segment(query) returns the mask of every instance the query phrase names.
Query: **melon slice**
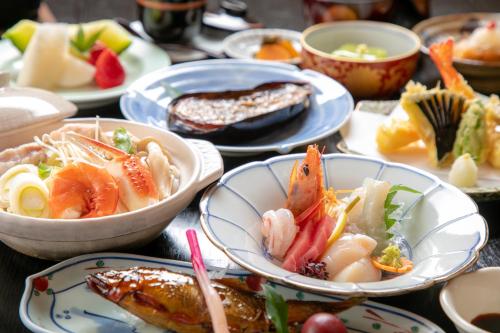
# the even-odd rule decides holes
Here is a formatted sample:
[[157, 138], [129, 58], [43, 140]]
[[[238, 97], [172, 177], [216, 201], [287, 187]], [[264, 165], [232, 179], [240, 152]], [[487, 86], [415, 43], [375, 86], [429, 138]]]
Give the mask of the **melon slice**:
[[[102, 30], [98, 40], [105, 44], [108, 48], [112, 49], [115, 53], [119, 54], [129, 47], [132, 42], [131, 35], [121, 26], [112, 20], [100, 20], [81, 24], [86, 36], [90, 36], [100, 30]], [[6, 31], [2, 36], [2, 37], [10, 40], [13, 44], [22, 54], [26, 49], [39, 26], [46, 25], [29, 20], [22, 20]], [[74, 38], [78, 30], [78, 25], [76, 24], [69, 25], [69, 34], [71, 38]]]
[[37, 23], [33, 21], [29, 20], [22, 20], [7, 30], [2, 36], [2, 38], [9, 39], [18, 50], [22, 53], [24, 52], [28, 45], [37, 28]]
[[[98, 40], [116, 53], [119, 54], [129, 47], [132, 42], [130, 33], [113, 20], [105, 19], [80, 24], [83, 29], [85, 38], [88, 38], [101, 30]], [[75, 37], [78, 31], [79, 24], [72, 24], [70, 27], [70, 33], [71, 39]]]

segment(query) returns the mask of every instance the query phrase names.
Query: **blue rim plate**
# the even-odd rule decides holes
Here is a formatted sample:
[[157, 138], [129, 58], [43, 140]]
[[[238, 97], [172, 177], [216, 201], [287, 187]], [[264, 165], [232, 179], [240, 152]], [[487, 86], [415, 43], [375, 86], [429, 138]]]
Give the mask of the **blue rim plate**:
[[309, 70], [301, 70], [295, 66], [281, 63], [255, 60], [227, 59], [215, 59], [176, 65], [157, 71], [143, 77], [132, 84], [120, 101], [120, 107], [123, 114], [127, 119], [163, 128], [167, 128], [166, 117], [166, 109], [172, 98], [177, 93], [185, 93], [199, 91], [218, 91], [250, 88], [265, 82], [276, 81], [306, 81], [310, 82], [314, 90], [309, 110], [279, 131], [274, 131], [263, 137], [247, 142], [228, 145], [215, 145], [225, 155], [248, 155], [271, 151], [275, 151], [282, 154], [289, 153], [293, 148], [323, 139], [338, 131], [349, 118], [354, 106], [352, 97], [344, 87], [332, 79], [322, 74]]
[[424, 171], [402, 164], [387, 162], [373, 158], [344, 154], [330, 154], [322, 156], [325, 188], [352, 189], [361, 186], [365, 177], [389, 181], [392, 185], [403, 184], [419, 191], [421, 195], [398, 192], [394, 201], [404, 204], [397, 230], [391, 229], [406, 256], [414, 262], [414, 270], [391, 279], [366, 283], [341, 283], [316, 279], [287, 271], [275, 263], [266, 253], [261, 232], [262, 216], [265, 211], [285, 207], [290, 174], [295, 162], [304, 158], [305, 153], [274, 157], [263, 162], [252, 162], [232, 170], [224, 175], [217, 184], [206, 191], [200, 202], [201, 225], [208, 238], [231, 259], [243, 267], [266, 278], [312, 292], [350, 296], [384, 297], [426, 288], [459, 275], [476, 262], [488, 238], [488, 226], [472, 199], [457, 188]]
[[[84, 281], [85, 275], [100, 270], [126, 268], [137, 266], [162, 267], [175, 271], [193, 274], [191, 264], [186, 262], [118, 253], [98, 253], [72, 258], [26, 278], [26, 287], [20, 305], [19, 314], [24, 325], [32, 331], [39, 333], [93, 333], [97, 332], [116, 333], [166, 333], [168, 332], [148, 324], [119, 307], [94, 293], [87, 288]], [[339, 316], [345, 323], [350, 333], [356, 332], [369, 333], [383, 332], [390, 333], [412, 332], [427, 333], [445, 333], [436, 325], [422, 317], [410, 312], [375, 302], [368, 301], [343, 312]], [[278, 284], [269, 284], [287, 299], [297, 300], [342, 301], [342, 297], [324, 296], [306, 293]], [[242, 270], [227, 270], [226, 276], [244, 279], [250, 273]], [[45, 280], [48, 285], [46, 290], [37, 290], [34, 286], [35, 279]]]

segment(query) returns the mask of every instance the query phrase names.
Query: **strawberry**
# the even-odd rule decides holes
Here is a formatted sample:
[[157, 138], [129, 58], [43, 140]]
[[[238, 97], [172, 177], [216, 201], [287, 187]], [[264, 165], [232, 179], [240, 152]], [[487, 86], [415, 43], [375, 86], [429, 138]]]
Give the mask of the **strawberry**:
[[109, 49], [104, 49], [98, 58], [95, 67], [96, 67], [95, 80], [98, 86], [103, 89], [108, 88], [114, 87], [120, 85], [124, 82], [125, 78], [125, 72], [116, 53]]
[[103, 51], [107, 48], [104, 44], [99, 41], [97, 41], [91, 48], [89, 52], [89, 57], [88, 62], [93, 65], [95, 66], [97, 60]]

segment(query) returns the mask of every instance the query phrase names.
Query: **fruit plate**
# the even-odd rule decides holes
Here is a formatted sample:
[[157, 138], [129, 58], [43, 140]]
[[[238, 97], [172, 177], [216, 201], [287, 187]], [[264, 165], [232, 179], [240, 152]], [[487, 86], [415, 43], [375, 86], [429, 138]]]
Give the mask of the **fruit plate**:
[[329, 154], [321, 156], [325, 188], [344, 189], [353, 189], [360, 186], [366, 177], [387, 181], [393, 185], [401, 184], [419, 191], [421, 195], [398, 193], [393, 200], [403, 205], [397, 228], [391, 229], [402, 251], [414, 264], [414, 268], [409, 272], [390, 279], [375, 282], [355, 283], [326, 281], [305, 276], [285, 270], [269, 256], [265, 248], [261, 231], [263, 212], [274, 210], [285, 206], [289, 184], [290, 174], [296, 161], [303, 160], [306, 154], [290, 154], [292, 155], [274, 157], [265, 161], [248, 163], [226, 173], [217, 184], [206, 191], [200, 202], [201, 225], [208, 238], [231, 259], [246, 269], [272, 280], [309, 291], [333, 295], [376, 297], [392, 296], [426, 288], [449, 279], [462, 273], [476, 261], [488, 238], [488, 226], [473, 200], [458, 189], [428, 173], [406, 165], [386, 162], [374, 158], [344, 154]]
[[[361, 101], [357, 106], [350, 120], [341, 130], [343, 141], [340, 141], [337, 147], [342, 152], [358, 154], [382, 159], [387, 161], [403, 163], [422, 169], [435, 175], [444, 181], [448, 181], [448, 174], [451, 167], [441, 168], [437, 168], [430, 165], [427, 158], [427, 153], [422, 143], [400, 153], [388, 154], [383, 154], [378, 151], [375, 139], [378, 126], [384, 122], [391, 114], [405, 116], [404, 110], [399, 105], [398, 101]], [[462, 188], [463, 191], [478, 201], [484, 201], [500, 199], [500, 172], [487, 164], [479, 166], [478, 180], [477, 186], [468, 188]]]
[[301, 70], [292, 65], [267, 61], [231, 59], [217, 59], [186, 63], [172, 66], [147, 75], [132, 84], [120, 102], [121, 111], [127, 119], [163, 128], [167, 127], [167, 118], [166, 109], [172, 98], [180, 92], [185, 93], [200, 91], [219, 91], [251, 88], [263, 83], [273, 81], [308, 81], [313, 87], [310, 107], [295, 119], [280, 128], [254, 140], [216, 146], [223, 155], [249, 155], [272, 151], [283, 154], [288, 153], [295, 147], [318, 141], [336, 132], [348, 119], [353, 108], [353, 99], [347, 90], [337, 82], [322, 74], [309, 70]]
[[[68, 333], [76, 332], [83, 333], [113, 332], [120, 333], [132, 332], [141, 333], [151, 332], [166, 333], [165, 330], [150, 325], [119, 307], [94, 293], [87, 288], [83, 278], [88, 274], [99, 270], [127, 268], [137, 266], [162, 267], [173, 271], [193, 274], [191, 263], [128, 254], [110, 253], [99, 253], [76, 257], [60, 263], [41, 272], [28, 277], [20, 305], [19, 313], [22, 321], [27, 328], [34, 332], [41, 333], [63, 332]], [[343, 312], [339, 316], [345, 323], [349, 332], [358, 332], [373, 333], [378, 332], [395, 333], [399, 332], [444, 333], [438, 326], [416, 314], [383, 304], [368, 301]], [[278, 284], [270, 284], [287, 299], [300, 300], [341, 301], [341, 297], [323, 296], [306, 293]], [[238, 277], [243, 280], [248, 276], [249, 272], [241, 270], [229, 270], [224, 273], [229, 277]]]
[[[152, 44], [136, 37], [132, 37], [132, 42], [129, 48], [120, 55], [120, 60], [126, 71], [126, 77], [125, 82], [121, 85], [113, 88], [105, 89], [101, 89], [96, 85], [90, 85], [77, 88], [56, 90], [55, 92], [59, 94], [66, 99], [76, 104], [79, 109], [86, 109], [108, 104], [118, 99], [126, 90], [129, 85], [140, 77], [156, 70], [169, 66], [171, 62], [166, 52]], [[15, 86], [15, 81], [22, 66], [22, 56], [16, 48], [7, 40], [0, 40], [0, 72], [5, 71], [11, 73], [11, 85]]]

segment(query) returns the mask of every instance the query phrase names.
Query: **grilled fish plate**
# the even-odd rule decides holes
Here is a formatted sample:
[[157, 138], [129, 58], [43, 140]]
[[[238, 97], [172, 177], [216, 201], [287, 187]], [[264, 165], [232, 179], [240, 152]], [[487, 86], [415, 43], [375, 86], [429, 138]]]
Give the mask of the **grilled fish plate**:
[[[54, 333], [66, 332], [91, 333], [99, 332], [142, 333], [161, 333], [170, 332], [147, 323], [118, 306], [93, 292], [87, 286], [85, 279], [87, 275], [112, 270], [125, 269], [137, 266], [163, 268], [173, 272], [193, 274], [191, 263], [128, 254], [112, 253], [99, 253], [72, 258], [31, 276], [26, 279], [26, 287], [21, 302], [19, 311], [23, 324], [33, 332]], [[415, 314], [378, 303], [368, 301], [359, 305], [339, 314], [340, 318], [346, 322], [349, 332], [399, 332], [444, 333], [444, 331], [429, 321]], [[275, 289], [288, 300], [297, 301], [310, 301], [333, 302], [343, 301], [341, 297], [321, 296], [300, 291], [275, 283]], [[227, 270], [224, 277], [244, 282], [249, 273], [242, 270]]]

